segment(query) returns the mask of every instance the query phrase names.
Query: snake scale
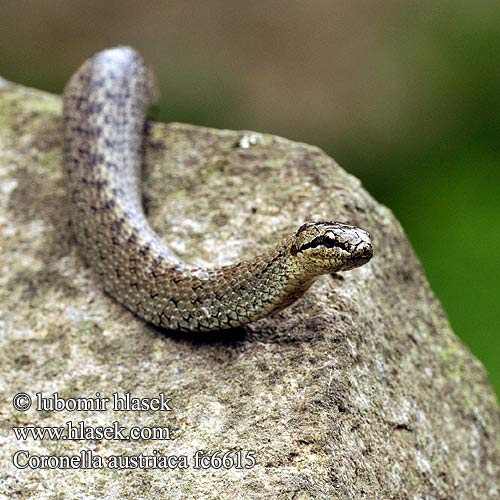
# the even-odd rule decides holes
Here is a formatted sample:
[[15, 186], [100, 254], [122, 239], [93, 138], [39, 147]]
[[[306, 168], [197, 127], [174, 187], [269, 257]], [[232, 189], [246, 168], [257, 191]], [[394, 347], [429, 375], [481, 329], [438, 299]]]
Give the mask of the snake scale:
[[273, 248], [248, 260], [225, 266], [205, 269], [188, 265], [179, 259], [150, 227], [143, 211], [140, 182], [146, 111], [155, 92], [154, 77], [140, 55], [129, 47], [117, 47], [99, 53], [85, 62], [71, 78], [64, 91], [64, 170], [73, 228], [78, 244], [108, 293], [134, 313], [149, 322], [168, 329], [186, 331], [207, 331], [237, 327], [259, 319], [292, 303], [306, 291], [318, 276], [361, 266], [370, 260], [373, 252], [369, 234], [360, 228], [337, 222], [308, 222], [284, 238]]

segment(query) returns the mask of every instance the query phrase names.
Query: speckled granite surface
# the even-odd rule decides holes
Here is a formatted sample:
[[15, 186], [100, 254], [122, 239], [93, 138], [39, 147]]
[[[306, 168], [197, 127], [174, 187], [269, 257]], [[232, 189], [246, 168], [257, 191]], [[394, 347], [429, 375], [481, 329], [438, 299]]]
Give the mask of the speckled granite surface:
[[[61, 171], [61, 99], [0, 81], [0, 86], [0, 498], [75, 499], [79, 498], [252, 499], [495, 499], [500, 495], [500, 410], [482, 367], [454, 335], [399, 224], [389, 210], [375, 202], [357, 181], [317, 148], [273, 136], [202, 128], [178, 124], [150, 126], [145, 170], [145, 201], [152, 224], [182, 258], [194, 263], [227, 263], [270, 246], [286, 231], [309, 219], [333, 219], [357, 224], [372, 233], [376, 255], [368, 265], [346, 274], [321, 278], [303, 298], [282, 313], [225, 335], [180, 335], [151, 328], [105, 295], [74, 245], [68, 221]], [[127, 392], [136, 397], [154, 397], [163, 392], [171, 399], [172, 411], [35, 411], [14, 411], [11, 400], [17, 392], [52, 394], [57, 391], [61, 398], [97, 397]], [[168, 427], [171, 440], [16, 440], [12, 426], [59, 426], [84, 420], [87, 426], [108, 426], [117, 420], [123, 427]], [[84, 449], [103, 459], [104, 468], [81, 470], [17, 469], [11, 459], [18, 449], [37, 455], [77, 455]], [[189, 468], [115, 470], [106, 466], [112, 455], [187, 456]], [[197, 449], [209, 454], [222, 450], [235, 457], [237, 452], [255, 451], [256, 464], [249, 469], [223, 468], [194, 469], [192, 458]]]

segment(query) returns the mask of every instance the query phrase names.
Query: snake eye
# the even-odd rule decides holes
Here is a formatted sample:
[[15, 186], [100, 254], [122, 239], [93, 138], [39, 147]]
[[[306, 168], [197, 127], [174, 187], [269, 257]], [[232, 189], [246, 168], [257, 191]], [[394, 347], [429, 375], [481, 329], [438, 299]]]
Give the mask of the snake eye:
[[333, 240], [335, 239], [335, 235], [334, 235], [333, 231], [328, 231], [324, 234], [324, 238], [328, 240]]

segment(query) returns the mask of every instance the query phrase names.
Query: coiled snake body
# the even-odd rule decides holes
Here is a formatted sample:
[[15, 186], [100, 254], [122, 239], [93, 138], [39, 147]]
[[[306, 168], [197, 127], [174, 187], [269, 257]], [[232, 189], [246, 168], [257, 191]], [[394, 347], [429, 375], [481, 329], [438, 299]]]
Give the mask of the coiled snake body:
[[200, 269], [182, 262], [160, 239], [147, 222], [141, 203], [140, 178], [145, 113], [154, 92], [154, 79], [140, 55], [131, 48], [121, 47], [101, 52], [84, 63], [71, 79], [64, 92], [64, 165], [73, 226], [76, 238], [90, 264], [98, 274], [106, 291], [130, 310], [147, 321], [168, 329], [188, 331], [208, 331], [235, 327], [246, 324], [289, 305], [304, 293], [318, 276], [360, 266], [369, 261], [373, 253], [369, 236], [363, 229], [334, 222], [309, 222], [287, 236], [272, 249], [249, 260], [218, 268]]

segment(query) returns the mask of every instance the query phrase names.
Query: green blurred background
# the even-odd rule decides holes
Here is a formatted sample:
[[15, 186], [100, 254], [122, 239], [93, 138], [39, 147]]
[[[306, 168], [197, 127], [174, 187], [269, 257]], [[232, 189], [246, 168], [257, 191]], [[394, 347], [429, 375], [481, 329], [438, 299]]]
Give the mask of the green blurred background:
[[87, 56], [110, 45], [131, 44], [141, 51], [157, 72], [162, 94], [160, 119], [235, 129], [249, 129], [273, 133], [320, 146], [350, 172], [358, 176], [373, 195], [397, 214], [422, 262], [432, 287], [445, 306], [454, 330], [486, 366], [498, 395], [500, 391], [500, 7], [498, 0], [366, 1], [335, 0], [273, 1], [210, 0], [206, 1], [17, 1], [3, 0], [0, 4], [0, 76], [59, 94], [71, 73]]

